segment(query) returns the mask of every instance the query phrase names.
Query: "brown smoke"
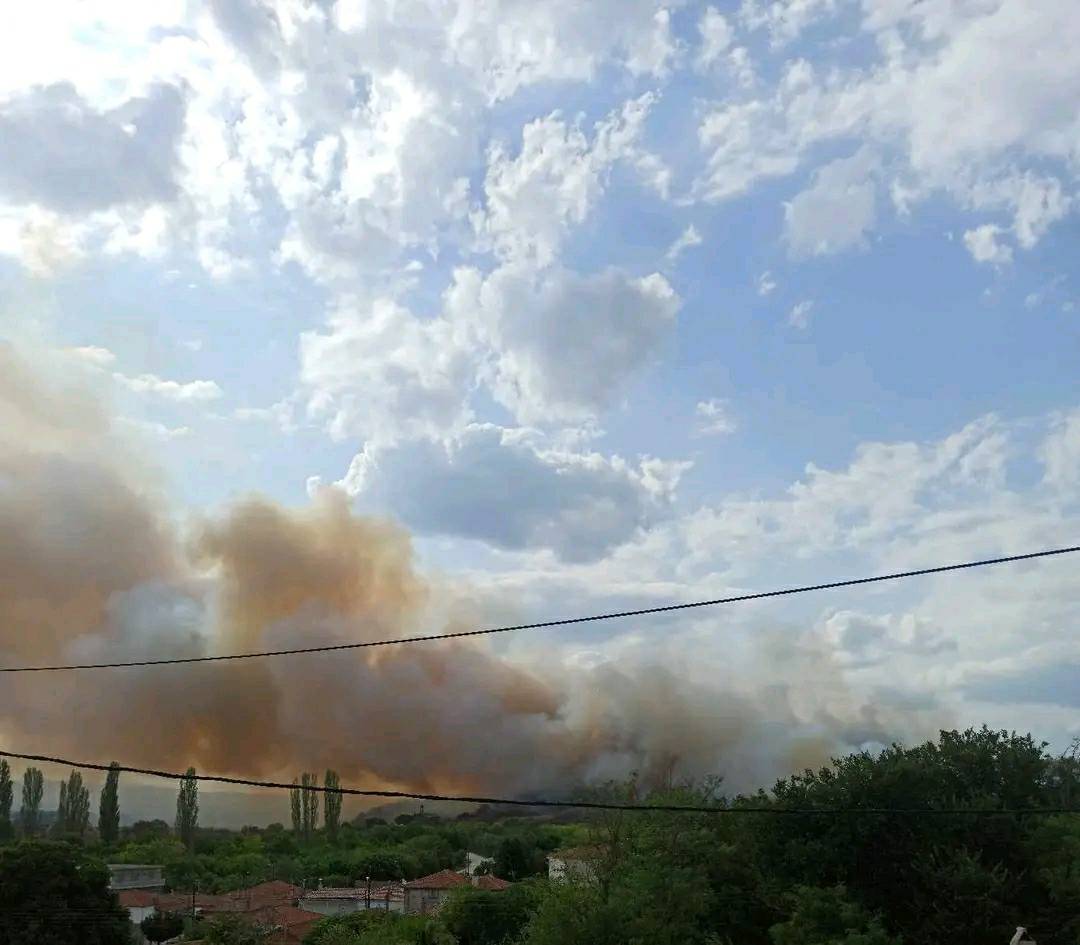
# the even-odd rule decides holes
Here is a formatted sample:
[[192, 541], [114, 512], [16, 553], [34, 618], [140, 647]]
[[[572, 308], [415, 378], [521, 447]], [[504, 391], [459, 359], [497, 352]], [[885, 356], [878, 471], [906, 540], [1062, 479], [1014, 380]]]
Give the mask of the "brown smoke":
[[[0, 735], [13, 748], [173, 768], [193, 765], [203, 772], [277, 777], [333, 766], [351, 784], [459, 792], [547, 792], [595, 778], [671, 769], [696, 775], [741, 765], [755, 778], [784, 768], [783, 757], [808, 745], [788, 731], [787, 697], [760, 700], [690, 685], [658, 668], [539, 671], [521, 667], [480, 644], [450, 641], [291, 658], [9, 677], [0, 708]], [[454, 630], [481, 622], [483, 607], [462, 587], [441, 587], [416, 572], [408, 533], [394, 523], [355, 516], [343, 494], [327, 489], [306, 509], [286, 508], [262, 498], [249, 498], [206, 520], [189, 522], [183, 536], [136, 456], [124, 449], [106, 410], [73, 370], [49, 373], [48, 363], [31, 365], [0, 344], [0, 660], [6, 665], [237, 652]], [[821, 752], [835, 748], [835, 741], [821, 739]]]

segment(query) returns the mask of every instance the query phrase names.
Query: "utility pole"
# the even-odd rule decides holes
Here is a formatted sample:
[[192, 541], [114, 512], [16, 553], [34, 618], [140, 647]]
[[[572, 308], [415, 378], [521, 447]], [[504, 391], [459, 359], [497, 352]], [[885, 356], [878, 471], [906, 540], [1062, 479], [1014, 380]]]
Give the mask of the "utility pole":
[[366, 907], [367, 911], [370, 911], [371, 905], [371, 879], [369, 874], [366, 878]]
[[191, 904], [191, 915], [192, 923], [194, 923], [196, 918], [196, 896], [197, 884], [193, 882]]

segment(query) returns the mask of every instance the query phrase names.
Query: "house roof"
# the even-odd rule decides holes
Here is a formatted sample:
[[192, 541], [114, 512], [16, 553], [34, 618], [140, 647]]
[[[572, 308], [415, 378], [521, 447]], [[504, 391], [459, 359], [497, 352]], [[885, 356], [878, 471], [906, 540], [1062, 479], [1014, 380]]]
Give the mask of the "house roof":
[[254, 907], [258, 904], [262, 904], [274, 902], [283, 902], [297, 899], [303, 891], [300, 887], [291, 884], [280, 880], [272, 880], [226, 894], [231, 898], [250, 901]]
[[256, 921], [265, 926], [279, 928], [283, 926], [288, 929], [313, 923], [325, 917], [321, 914], [301, 909], [291, 905], [267, 905], [258, 910], [253, 910], [252, 914]]
[[[324, 888], [315, 890], [308, 890], [301, 895], [301, 901], [358, 900], [366, 900], [368, 893], [366, 883], [353, 887]], [[404, 891], [401, 883], [389, 882], [371, 883], [370, 894], [372, 900], [386, 901], [388, 893], [390, 901], [401, 901], [404, 895]]]
[[488, 891], [501, 891], [508, 888], [513, 884], [508, 881], [492, 875], [481, 875], [475, 879], [474, 884], [476, 888]]
[[188, 912], [192, 908], [193, 900], [195, 908], [205, 911], [225, 911], [236, 908], [227, 897], [197, 893], [194, 897], [189, 893], [163, 893], [154, 895], [154, 904], [160, 912]]
[[156, 906], [158, 897], [156, 894], [142, 890], [122, 890], [117, 893], [120, 905], [126, 908], [147, 908]]
[[447, 869], [411, 881], [406, 884], [406, 889], [426, 889], [431, 890], [448, 889], [470, 884], [468, 878], [452, 870]]

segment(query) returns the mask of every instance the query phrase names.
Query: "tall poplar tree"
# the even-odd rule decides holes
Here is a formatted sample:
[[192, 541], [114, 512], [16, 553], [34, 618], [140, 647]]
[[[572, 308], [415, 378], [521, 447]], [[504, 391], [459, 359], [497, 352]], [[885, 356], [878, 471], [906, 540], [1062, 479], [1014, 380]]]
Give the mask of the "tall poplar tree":
[[107, 844], [114, 844], [119, 838], [119, 811], [118, 794], [119, 768], [117, 762], [112, 762], [100, 795], [98, 829], [101, 840]]

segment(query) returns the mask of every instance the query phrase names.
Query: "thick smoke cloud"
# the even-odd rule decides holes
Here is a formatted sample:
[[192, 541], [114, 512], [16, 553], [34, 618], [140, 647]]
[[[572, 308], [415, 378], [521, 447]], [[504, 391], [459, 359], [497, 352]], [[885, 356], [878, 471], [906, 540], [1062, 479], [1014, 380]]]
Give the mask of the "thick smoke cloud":
[[[296, 771], [336, 767], [349, 784], [460, 792], [545, 793], [636, 770], [647, 775], [724, 773], [738, 786], [787, 770], [793, 762], [819, 762], [855, 731], [888, 737], [898, 719], [859, 702], [838, 702], [811, 732], [795, 720], [796, 693], [775, 688], [742, 694], [695, 686], [657, 667], [542, 668], [520, 666], [480, 644], [449, 640], [446, 644], [395, 647], [292, 658], [60, 674], [8, 676], [0, 708], [0, 738], [16, 750], [68, 753], [83, 758], [241, 775], [291, 777]], [[31, 362], [0, 344], [0, 660], [5, 664], [232, 652], [381, 638], [473, 626], [484, 621], [484, 608], [466, 589], [429, 580], [415, 569], [409, 535], [393, 522], [355, 516], [342, 493], [326, 489], [306, 508], [288, 508], [255, 496], [202, 520], [179, 521], [159, 495], [152, 473], [118, 439], [108, 412], [68, 364], [57, 368], [41, 355]], [[840, 684], [825, 660], [819, 662], [831, 686]]]

